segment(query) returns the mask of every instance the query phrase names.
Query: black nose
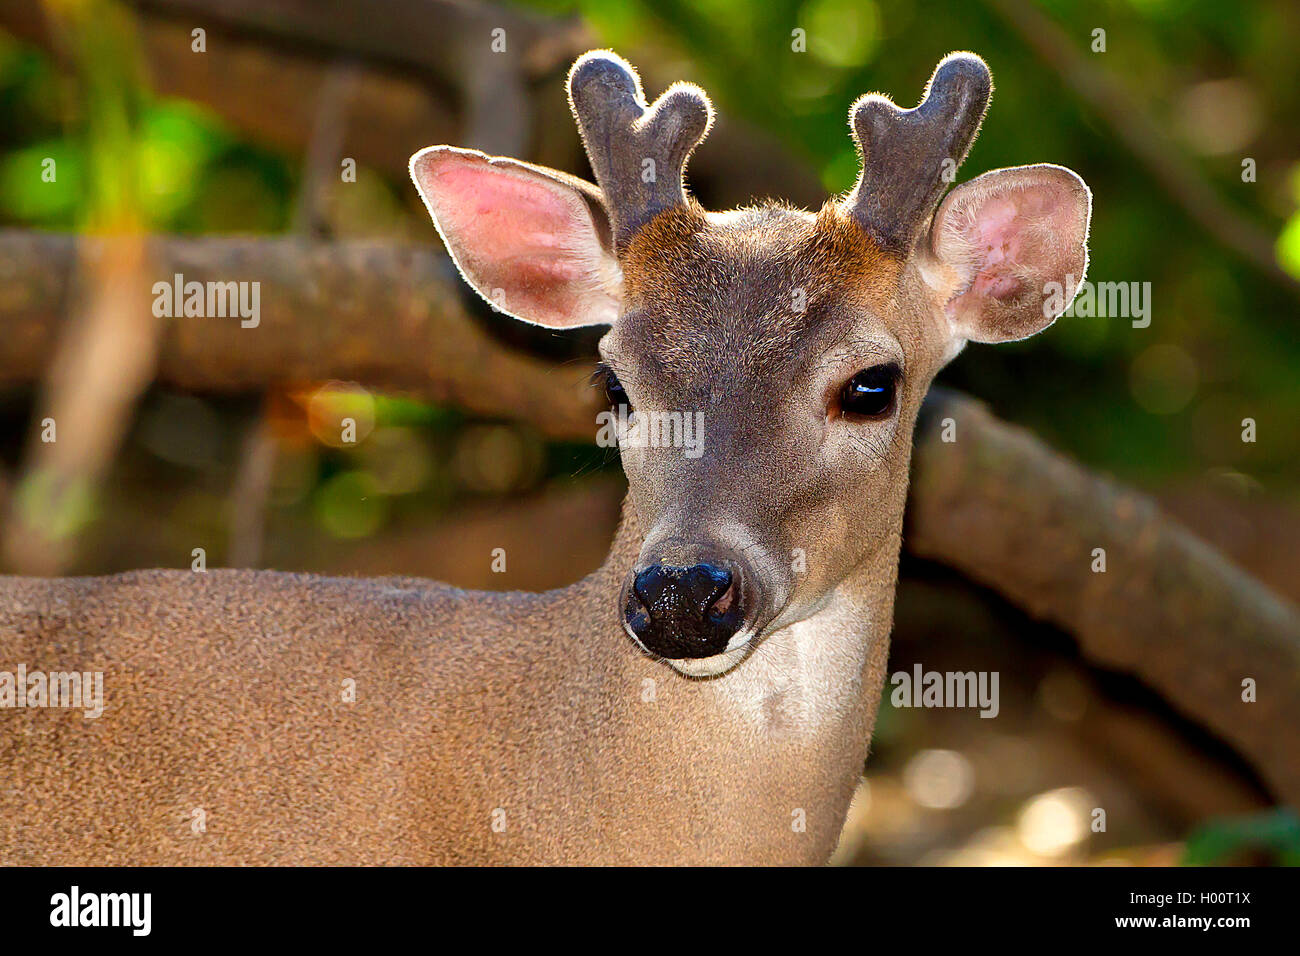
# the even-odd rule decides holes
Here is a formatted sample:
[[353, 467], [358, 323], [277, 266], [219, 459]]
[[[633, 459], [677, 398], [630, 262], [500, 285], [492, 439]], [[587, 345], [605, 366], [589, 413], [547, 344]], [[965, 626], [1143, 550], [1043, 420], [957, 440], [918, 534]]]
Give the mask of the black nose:
[[717, 564], [703, 563], [688, 567], [657, 564], [648, 566], [636, 574], [627, 601], [625, 613], [629, 627], [647, 649], [663, 657], [674, 659], [711, 657], [723, 651], [743, 620], [739, 589], [731, 571]]

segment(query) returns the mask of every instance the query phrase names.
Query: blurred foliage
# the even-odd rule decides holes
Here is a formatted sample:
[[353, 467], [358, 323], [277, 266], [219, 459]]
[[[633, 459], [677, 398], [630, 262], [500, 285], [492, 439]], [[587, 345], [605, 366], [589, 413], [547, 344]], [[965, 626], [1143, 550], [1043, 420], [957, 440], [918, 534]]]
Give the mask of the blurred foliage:
[[[292, 159], [239, 140], [215, 115], [201, 105], [147, 96], [137, 83], [117, 83], [117, 89], [131, 88], [139, 99], [127, 104], [102, 103], [72, 88], [49, 56], [0, 32], [0, 110], [8, 119], [0, 134], [0, 222], [54, 229], [73, 229], [84, 225], [86, 208], [129, 187], [136, 205], [155, 230], [184, 234], [234, 231], [267, 232], [284, 229], [296, 187]], [[102, 161], [95, 141], [110, 133], [123, 141], [115, 150], [112, 164]], [[110, 50], [91, 53], [96, 62], [112, 63], [126, 58]], [[41, 176], [43, 161], [54, 159], [54, 180]]]
[[1251, 861], [1261, 856], [1266, 863], [1300, 867], [1300, 817], [1290, 808], [1279, 809], [1239, 818], [1213, 820], [1196, 829], [1186, 840], [1181, 864], [1191, 866], [1219, 866]]

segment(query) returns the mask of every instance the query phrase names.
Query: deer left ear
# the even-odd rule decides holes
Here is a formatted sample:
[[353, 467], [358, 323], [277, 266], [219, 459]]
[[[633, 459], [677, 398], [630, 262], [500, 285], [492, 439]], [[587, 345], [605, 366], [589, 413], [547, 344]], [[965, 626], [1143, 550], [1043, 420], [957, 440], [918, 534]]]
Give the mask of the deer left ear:
[[1086, 273], [1091, 194], [1083, 179], [1064, 167], [1045, 164], [994, 170], [957, 187], [945, 198], [934, 215], [921, 267], [925, 280], [937, 292], [956, 338], [987, 343], [1022, 339], [1047, 328], [1072, 300]]

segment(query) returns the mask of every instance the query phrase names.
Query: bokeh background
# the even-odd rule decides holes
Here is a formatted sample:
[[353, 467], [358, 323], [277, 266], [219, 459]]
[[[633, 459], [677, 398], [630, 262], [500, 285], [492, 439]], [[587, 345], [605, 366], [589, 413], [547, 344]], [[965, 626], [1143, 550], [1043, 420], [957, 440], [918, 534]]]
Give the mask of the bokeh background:
[[[487, 415], [475, 395], [286, 375], [257, 384], [210, 374], [198, 388], [165, 364], [173, 332], [113, 298], [114, 283], [149, 273], [146, 237], [285, 236], [310, 244], [357, 240], [441, 252], [405, 170], [414, 149], [447, 141], [590, 175], [564, 100], [563, 75], [576, 53], [610, 46], [637, 64], [652, 95], [676, 79], [694, 80], [711, 92], [722, 119], [690, 166], [691, 188], [710, 209], [773, 196], [812, 207], [852, 184], [858, 167], [845, 122], [849, 102], [874, 89], [912, 106], [936, 61], [952, 49], [974, 49], [990, 63], [997, 83], [991, 110], [960, 179], [995, 167], [1051, 160], [1079, 171], [1095, 192], [1090, 279], [1152, 284], [1150, 327], [1119, 318], [1064, 318], [1048, 333], [1010, 347], [968, 349], [941, 377], [1088, 467], [1138, 488], [1286, 600], [1300, 600], [1300, 137], [1300, 19], [1291, 0], [1226, 5], [1208, 0], [941, 0], [923, 5], [895, 0], [631, 0], [474, 4], [421, 0], [383, 2], [0, 0], [0, 245], [14, 255], [0, 265], [0, 453], [4, 474], [4, 561], [9, 572], [82, 574], [189, 565], [198, 546], [209, 564], [350, 574], [419, 573], [469, 587], [542, 589], [574, 582], [603, 559], [623, 491], [616, 455], [545, 427], [545, 408]], [[1300, 825], [1241, 756], [1190, 715], [1176, 713], [1137, 678], [1089, 666], [1070, 637], [940, 566], [905, 556], [892, 669], [999, 670], [1003, 708], [995, 721], [968, 711], [883, 709], [872, 757], [837, 860], [848, 863], [1296, 862]], [[593, 337], [509, 328], [442, 270], [437, 281], [492, 345], [571, 369], [589, 364]], [[108, 255], [77, 260], [75, 281], [35, 237], [107, 237]], [[56, 455], [39, 438], [50, 408], [89, 423]], [[322, 316], [304, 311], [295, 334], [309, 347]], [[374, 337], [383, 341], [387, 302], [372, 303]], [[1092, 807], [1107, 807], [1107, 831], [1090, 832]], [[358, 422], [357, 442], [339, 439], [342, 418]], [[509, 555], [505, 572], [492, 571], [492, 548]], [[1240, 440], [1244, 418], [1256, 421], [1257, 441]]]

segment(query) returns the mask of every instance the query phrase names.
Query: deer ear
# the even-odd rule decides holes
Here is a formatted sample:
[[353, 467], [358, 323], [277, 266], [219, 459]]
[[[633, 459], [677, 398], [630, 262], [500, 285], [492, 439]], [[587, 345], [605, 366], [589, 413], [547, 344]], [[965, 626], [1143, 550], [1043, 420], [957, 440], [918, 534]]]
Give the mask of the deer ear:
[[1001, 342], [1025, 338], [1049, 326], [1071, 301], [1086, 273], [1091, 194], [1083, 179], [1064, 167], [1046, 164], [990, 171], [958, 187], [945, 198], [933, 217], [922, 274], [943, 302], [955, 338], [979, 342]]
[[469, 284], [495, 308], [524, 321], [556, 329], [611, 323], [617, 318], [622, 294], [621, 270], [613, 253], [609, 222], [596, 187], [566, 174], [511, 159], [489, 157], [475, 150], [438, 146], [420, 151], [411, 158], [410, 173], [456, 266]]

